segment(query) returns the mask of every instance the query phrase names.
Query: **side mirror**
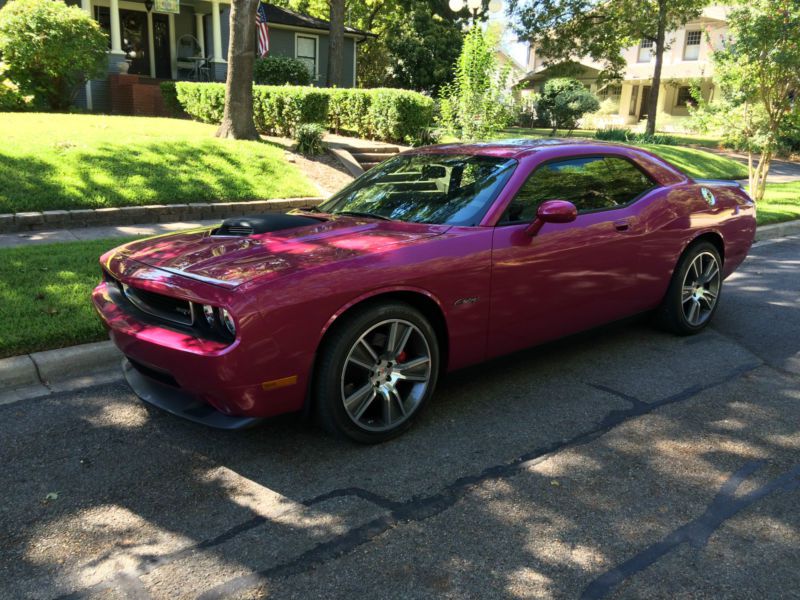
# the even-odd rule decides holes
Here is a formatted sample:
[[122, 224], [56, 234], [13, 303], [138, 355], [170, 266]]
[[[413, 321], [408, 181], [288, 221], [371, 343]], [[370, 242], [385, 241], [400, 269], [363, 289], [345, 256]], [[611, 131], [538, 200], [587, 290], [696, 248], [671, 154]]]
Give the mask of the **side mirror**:
[[542, 203], [538, 208], [536, 217], [526, 230], [526, 233], [531, 236], [535, 236], [545, 223], [568, 223], [574, 221], [577, 216], [577, 208], [570, 202], [562, 200], [550, 200]]

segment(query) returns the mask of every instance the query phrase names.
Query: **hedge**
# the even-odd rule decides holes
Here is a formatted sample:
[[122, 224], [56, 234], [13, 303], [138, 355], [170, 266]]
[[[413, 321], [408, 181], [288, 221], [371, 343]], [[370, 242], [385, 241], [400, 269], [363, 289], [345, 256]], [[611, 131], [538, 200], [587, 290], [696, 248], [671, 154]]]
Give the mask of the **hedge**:
[[[321, 123], [334, 132], [346, 131], [360, 137], [398, 143], [416, 143], [433, 122], [434, 104], [433, 99], [416, 92], [388, 88], [368, 89], [334, 89], [305, 86], [256, 86], [254, 88], [254, 118], [257, 129], [262, 133], [292, 137], [300, 124], [307, 123]], [[194, 119], [215, 124], [222, 121], [225, 90], [224, 84], [212, 83], [177, 82], [175, 86], [175, 98], [184, 111]]]

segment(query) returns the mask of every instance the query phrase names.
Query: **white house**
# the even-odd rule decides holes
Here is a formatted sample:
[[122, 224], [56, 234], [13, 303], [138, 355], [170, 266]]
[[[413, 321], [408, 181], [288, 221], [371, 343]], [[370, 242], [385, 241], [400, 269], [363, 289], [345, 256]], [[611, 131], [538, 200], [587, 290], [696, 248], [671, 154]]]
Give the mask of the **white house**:
[[[698, 84], [705, 99], [710, 101], [714, 97], [712, 51], [720, 48], [728, 27], [726, 19], [731, 6], [713, 5], [704, 9], [700, 17], [687, 23], [678, 29], [667, 33], [666, 39], [669, 47], [664, 54], [658, 105], [658, 112], [660, 117], [659, 130], [681, 129], [681, 122], [689, 115], [686, 102], [691, 102], [690, 87], [693, 83]], [[576, 77], [602, 100], [611, 99], [617, 104], [617, 112], [606, 119], [605, 125], [633, 125], [647, 117], [647, 101], [652, 85], [654, 59], [652, 52], [655, 42], [643, 39], [640, 43], [623, 51], [626, 64], [622, 80], [613, 84], [599, 85], [596, 77], [603, 66], [586, 58], [576, 58], [582, 72]], [[528, 87], [539, 91], [546, 80], [553, 76], [545, 65], [546, 59], [531, 45], [528, 55], [527, 73], [522, 80], [530, 82]]]

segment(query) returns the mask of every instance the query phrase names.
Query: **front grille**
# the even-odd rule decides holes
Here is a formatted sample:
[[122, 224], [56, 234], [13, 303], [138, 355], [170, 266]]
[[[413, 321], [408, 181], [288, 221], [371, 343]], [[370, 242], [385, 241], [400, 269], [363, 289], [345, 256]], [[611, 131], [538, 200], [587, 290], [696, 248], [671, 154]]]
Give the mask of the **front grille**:
[[192, 304], [188, 301], [132, 287], [122, 283], [122, 291], [128, 300], [141, 311], [151, 315], [165, 320], [184, 325], [192, 325], [194, 321], [194, 312]]

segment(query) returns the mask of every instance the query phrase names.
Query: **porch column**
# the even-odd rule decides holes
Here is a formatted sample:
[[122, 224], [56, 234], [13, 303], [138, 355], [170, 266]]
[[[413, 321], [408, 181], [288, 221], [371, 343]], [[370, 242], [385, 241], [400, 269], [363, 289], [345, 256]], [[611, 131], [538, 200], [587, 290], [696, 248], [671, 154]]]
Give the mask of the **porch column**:
[[222, 49], [221, 23], [220, 18], [220, 13], [219, 0], [212, 0], [212, 30], [213, 52], [213, 58], [214, 62], [225, 62]]
[[[87, 80], [85, 84], [86, 104], [87, 104], [86, 108], [90, 111], [93, 110], [92, 88], [91, 81]], [[82, 10], [91, 16], [93, 11], [92, 10], [91, 0], [81, 0], [81, 4]]]
[[153, 20], [152, 11], [147, 11], [148, 42], [148, 51], [150, 75], [154, 79], [156, 76], [156, 69], [154, 41], [153, 28]]
[[169, 36], [169, 40], [171, 63], [171, 75], [173, 80], [178, 79], [177, 52], [177, 46], [175, 32], [175, 15], [171, 13], [168, 16], [169, 28], [170, 32]]
[[124, 54], [121, 45], [121, 31], [119, 7], [119, 0], [110, 0], [110, 16], [111, 50], [111, 54]]
[[204, 57], [206, 56], [205, 43], [205, 38], [203, 14], [195, 14], [196, 22], [196, 35], [198, 42], [200, 46], [200, 56]]

